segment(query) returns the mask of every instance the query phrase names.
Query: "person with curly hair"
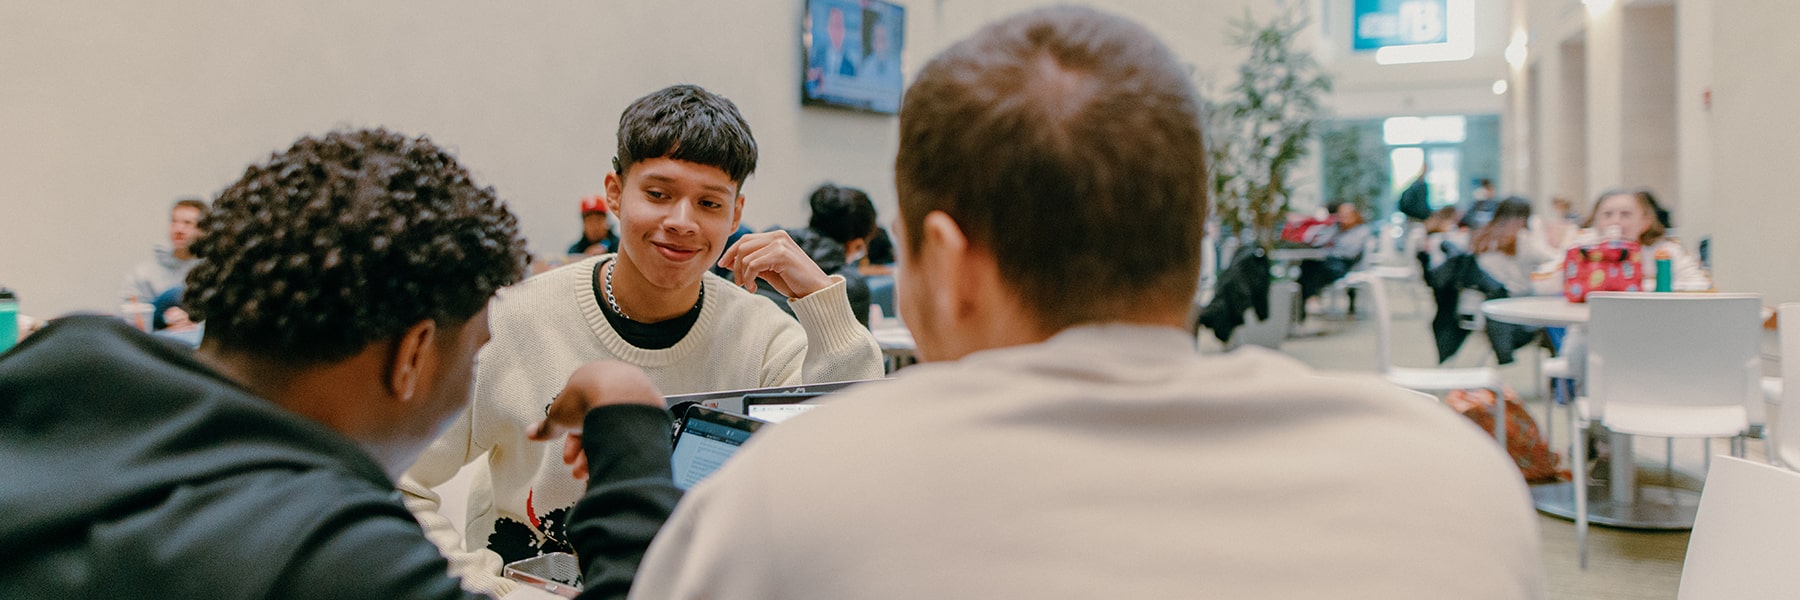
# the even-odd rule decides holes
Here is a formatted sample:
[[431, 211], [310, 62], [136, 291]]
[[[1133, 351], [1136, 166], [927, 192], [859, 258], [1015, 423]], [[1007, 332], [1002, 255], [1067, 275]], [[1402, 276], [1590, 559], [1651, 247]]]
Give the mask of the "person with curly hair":
[[[429, 449], [399, 484], [422, 523], [439, 542], [469, 589], [505, 595], [517, 584], [500, 576], [504, 564], [571, 548], [569, 517], [584, 488], [561, 462], [563, 448], [531, 442], [523, 431], [544, 416], [562, 378], [584, 362], [611, 359], [641, 367], [661, 390], [675, 394], [877, 378], [883, 374], [880, 351], [871, 333], [853, 316], [843, 276], [828, 275], [783, 231], [748, 234], [726, 247], [743, 214], [745, 181], [755, 170], [758, 153], [749, 125], [730, 100], [694, 85], [675, 85], [648, 94], [631, 103], [620, 116], [613, 170], [605, 175], [605, 197], [618, 224], [618, 251], [563, 266], [500, 292], [492, 306], [493, 340], [481, 356], [472, 408]], [[475, 460], [486, 460], [487, 472], [476, 471], [470, 496], [492, 502], [472, 502], [462, 535], [439, 510], [440, 498], [432, 490]], [[792, 318], [753, 290], [772, 287], [796, 314]], [[732, 281], [709, 272], [715, 265], [731, 270]]]
[[[251, 168], [220, 194], [192, 251], [204, 260], [188, 275], [187, 306], [209, 325], [197, 353], [163, 342], [107, 317], [78, 316], [57, 320], [0, 360], [0, 392], [6, 417], [0, 420], [0, 514], [0, 597], [61, 598], [302, 597], [465, 598], [466, 594], [394, 490], [393, 480], [468, 404], [476, 353], [489, 338], [487, 303], [496, 290], [519, 280], [527, 257], [515, 218], [491, 188], [477, 186], [462, 165], [427, 139], [365, 129], [305, 138]], [[637, 475], [638, 484], [595, 486], [582, 502], [607, 504], [613, 512], [575, 524], [573, 535], [588, 563], [588, 589], [596, 595], [622, 595], [649, 538], [680, 494], [657, 480], [669, 463], [615, 449], [666, 443], [669, 421], [647, 379], [609, 374], [603, 391], [592, 372], [571, 377], [563, 395], [596, 417], [584, 450], [595, 469]]]

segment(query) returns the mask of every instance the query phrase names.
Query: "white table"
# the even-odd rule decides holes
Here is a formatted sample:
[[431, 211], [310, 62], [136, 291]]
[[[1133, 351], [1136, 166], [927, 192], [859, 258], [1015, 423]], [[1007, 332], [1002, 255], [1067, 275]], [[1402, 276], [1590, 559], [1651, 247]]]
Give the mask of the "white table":
[[[1596, 524], [1639, 529], [1692, 529], [1700, 496], [1698, 491], [1663, 485], [1638, 484], [1632, 435], [1613, 433], [1608, 436], [1612, 456], [1606, 481], [1590, 481], [1589, 519]], [[1489, 300], [1482, 304], [1482, 312], [1490, 320], [1531, 326], [1567, 328], [1563, 348], [1585, 349], [1585, 325], [1589, 320], [1590, 304], [1569, 302], [1560, 295]], [[1535, 504], [1540, 511], [1565, 518], [1574, 519], [1573, 487], [1569, 481], [1531, 486]], [[1571, 370], [1585, 380], [1585, 356], [1584, 352], [1568, 354]], [[1574, 425], [1576, 405], [1572, 400], [1569, 405], [1570, 424]], [[1585, 465], [1570, 465], [1570, 468], [1585, 468]]]
[[886, 370], [889, 374], [916, 361], [916, 343], [909, 330], [897, 320], [883, 318], [882, 322], [875, 323], [871, 331], [883, 354]]

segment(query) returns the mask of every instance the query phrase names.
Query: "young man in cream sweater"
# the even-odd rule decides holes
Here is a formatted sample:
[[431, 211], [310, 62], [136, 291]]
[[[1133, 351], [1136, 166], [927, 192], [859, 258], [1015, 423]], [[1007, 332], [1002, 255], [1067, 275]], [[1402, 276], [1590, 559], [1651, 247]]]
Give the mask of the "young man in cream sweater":
[[[562, 444], [527, 442], [525, 428], [542, 418], [568, 375], [583, 363], [610, 358], [642, 368], [663, 392], [673, 394], [881, 377], [881, 354], [871, 334], [852, 315], [842, 276], [827, 276], [783, 231], [746, 235], [726, 252], [726, 239], [739, 223], [745, 200], [740, 187], [754, 170], [758, 151], [747, 124], [731, 101], [695, 86], [679, 84], [635, 100], [621, 116], [614, 170], [605, 176], [606, 195], [619, 222], [620, 251], [562, 267], [501, 291], [490, 308], [494, 337], [480, 356], [472, 407], [417, 462], [400, 484], [416, 514], [471, 590], [505, 594], [515, 585], [500, 576], [503, 564], [549, 552], [571, 550], [565, 529], [570, 509], [585, 488], [561, 462]], [[488, 470], [472, 486], [465, 537], [457, 535], [431, 489], [486, 452]], [[785, 296], [795, 316], [747, 290], [766, 284]], [[733, 271], [735, 283], [708, 272], [715, 263]]]
[[[1145, 27], [1091, 9], [1063, 7], [1035, 11], [988, 26], [923, 67], [903, 100], [896, 165], [902, 246], [900, 305], [925, 364], [842, 393], [829, 404], [761, 432], [721, 470], [689, 491], [649, 548], [630, 593], [633, 598], [1539, 598], [1546, 594], [1535, 515], [1520, 474], [1499, 447], [1449, 409], [1378, 381], [1325, 378], [1286, 356], [1251, 348], [1212, 357], [1198, 355], [1184, 318], [1198, 271], [1206, 204], [1200, 108], [1184, 67]], [[553, 410], [553, 421], [571, 427], [579, 410]]]

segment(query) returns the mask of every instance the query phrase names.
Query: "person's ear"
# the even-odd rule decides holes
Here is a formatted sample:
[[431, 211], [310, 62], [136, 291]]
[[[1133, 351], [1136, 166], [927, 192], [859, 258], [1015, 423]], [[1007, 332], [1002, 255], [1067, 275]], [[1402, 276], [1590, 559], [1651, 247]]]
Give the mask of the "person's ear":
[[978, 284], [974, 260], [970, 253], [970, 241], [951, 216], [941, 211], [933, 211], [925, 216], [922, 222], [921, 246], [917, 253], [926, 273], [935, 280], [936, 285], [929, 286], [933, 296], [929, 300], [940, 315], [963, 315], [969, 298]]
[[743, 210], [745, 203], [745, 196], [740, 193], [736, 197], [734, 201], [733, 214], [731, 229], [735, 232], [741, 222], [743, 214]]
[[391, 369], [388, 375], [388, 390], [393, 397], [403, 402], [410, 402], [416, 394], [417, 390], [435, 358], [433, 354], [437, 333], [435, 320], [425, 319], [408, 328], [395, 343]]
[[622, 193], [622, 182], [621, 175], [615, 171], [609, 171], [605, 176], [604, 181], [604, 185], [606, 192], [606, 201], [609, 213], [615, 214], [619, 211], [620, 200]]

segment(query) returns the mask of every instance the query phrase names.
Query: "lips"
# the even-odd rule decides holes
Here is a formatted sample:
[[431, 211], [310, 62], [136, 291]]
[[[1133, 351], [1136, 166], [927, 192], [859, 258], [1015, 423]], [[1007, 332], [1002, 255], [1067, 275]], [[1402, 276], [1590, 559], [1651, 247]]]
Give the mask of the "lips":
[[652, 244], [657, 250], [662, 257], [673, 262], [682, 262], [693, 259], [699, 255], [699, 249], [673, 244], [653, 241]]

